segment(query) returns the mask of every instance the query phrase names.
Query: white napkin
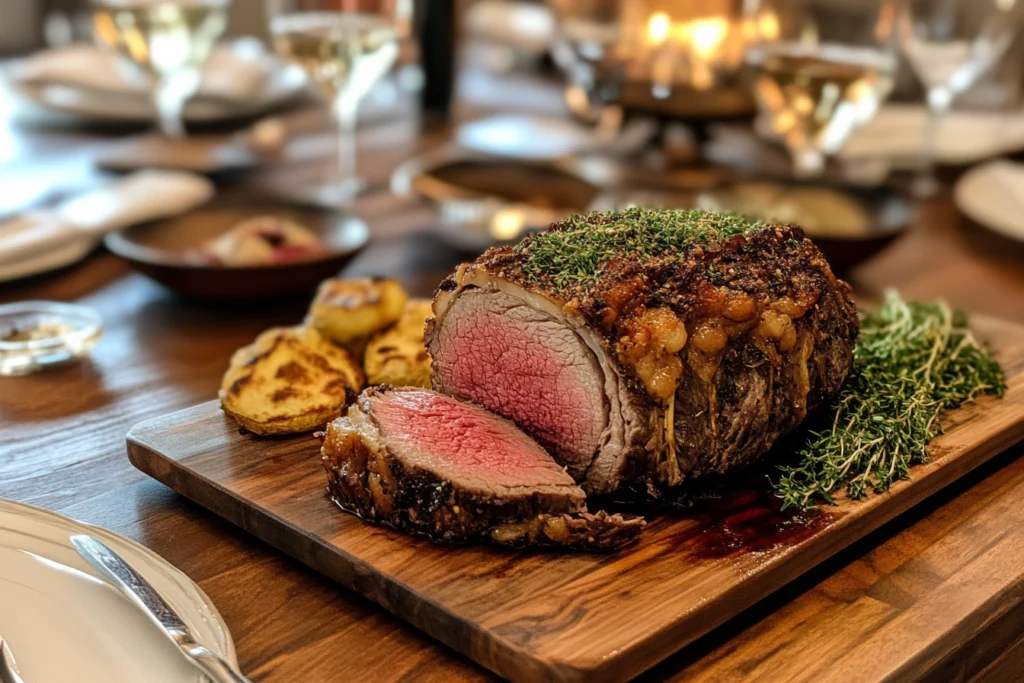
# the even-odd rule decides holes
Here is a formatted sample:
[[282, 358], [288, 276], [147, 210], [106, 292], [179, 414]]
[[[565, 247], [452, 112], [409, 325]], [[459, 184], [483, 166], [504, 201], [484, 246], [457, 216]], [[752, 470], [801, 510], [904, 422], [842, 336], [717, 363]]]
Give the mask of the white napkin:
[[32, 259], [45, 264], [46, 255], [57, 250], [74, 251], [69, 245], [95, 245], [104, 233], [131, 225], [184, 212], [211, 199], [216, 191], [214, 185], [202, 176], [177, 171], [143, 170], [127, 176], [99, 189], [65, 200], [52, 209], [32, 212], [0, 223], [0, 269], [21, 266]]
[[[41, 86], [56, 85], [121, 94], [148, 95], [151, 85], [145, 74], [117, 54], [90, 44], [75, 44], [45, 50], [13, 63], [6, 70], [10, 79], [22, 84]], [[202, 79], [197, 96], [237, 101], [256, 96], [260, 93], [268, 77], [277, 66], [276, 59], [267, 53], [258, 40], [245, 38], [214, 47], [203, 68]]]

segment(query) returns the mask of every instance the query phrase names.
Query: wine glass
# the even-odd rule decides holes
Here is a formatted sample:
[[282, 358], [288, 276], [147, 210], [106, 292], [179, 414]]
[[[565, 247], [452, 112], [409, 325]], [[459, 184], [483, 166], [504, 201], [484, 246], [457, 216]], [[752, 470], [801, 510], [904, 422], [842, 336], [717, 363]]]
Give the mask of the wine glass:
[[855, 129], [870, 120], [892, 89], [897, 66], [895, 36], [896, 0], [744, 0], [744, 20], [749, 42], [744, 60], [752, 71], [754, 95], [762, 115], [759, 124], [761, 132], [782, 141], [792, 157], [795, 177], [805, 179], [821, 176], [827, 157], [837, 152]]
[[179, 138], [186, 136], [181, 113], [187, 101], [198, 89], [201, 78], [201, 68], [226, 27], [230, 0], [91, 0], [94, 39], [101, 44], [123, 53], [155, 79], [154, 98], [160, 128], [168, 137]]
[[915, 194], [922, 197], [933, 196], [939, 189], [935, 174], [935, 153], [940, 124], [957, 96], [972, 86], [982, 74], [998, 61], [1017, 35], [1024, 15], [1024, 3], [1019, 0], [904, 0], [900, 8], [898, 23], [899, 41], [908, 61], [925, 88], [929, 119], [919, 171], [913, 187]]
[[548, 0], [556, 21], [556, 28], [552, 49], [553, 59], [567, 76], [565, 99], [570, 110], [578, 119], [596, 125], [597, 138], [609, 141], [616, 137], [622, 124], [623, 112], [618, 103], [622, 77], [622, 66], [618, 59], [617, 48], [623, 32], [622, 0]]
[[273, 46], [279, 55], [301, 66], [332, 107], [339, 133], [337, 180], [334, 190], [322, 200], [347, 207], [365, 186], [357, 174], [356, 122], [359, 102], [391, 68], [399, 54], [402, 3], [386, 0], [266, 0]]

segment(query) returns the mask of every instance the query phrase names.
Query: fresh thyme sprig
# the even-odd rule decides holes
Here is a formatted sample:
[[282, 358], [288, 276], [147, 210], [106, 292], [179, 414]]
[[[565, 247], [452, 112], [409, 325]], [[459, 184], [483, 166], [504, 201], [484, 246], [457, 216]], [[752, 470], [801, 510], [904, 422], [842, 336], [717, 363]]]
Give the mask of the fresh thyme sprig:
[[893, 482], [906, 477], [912, 465], [928, 460], [927, 443], [941, 432], [941, 413], [985, 394], [1002, 395], [1006, 387], [1004, 373], [988, 348], [972, 336], [965, 312], [951, 309], [944, 301], [930, 304], [904, 301], [897, 292], [889, 291], [881, 307], [862, 317], [860, 337], [855, 349], [853, 370], [830, 410], [823, 410], [816, 423], [798, 436], [795, 464], [782, 465], [773, 484], [783, 507], [809, 508], [822, 501], [833, 504], [833, 494], [844, 489], [851, 498], [862, 498], [869, 489], [877, 493], [887, 490]]

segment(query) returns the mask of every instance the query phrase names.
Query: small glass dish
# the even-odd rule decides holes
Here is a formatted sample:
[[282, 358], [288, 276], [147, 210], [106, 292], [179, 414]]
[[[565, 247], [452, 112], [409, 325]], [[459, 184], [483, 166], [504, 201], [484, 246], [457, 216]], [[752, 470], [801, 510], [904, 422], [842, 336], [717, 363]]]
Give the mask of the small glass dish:
[[24, 301], [0, 306], [0, 376], [24, 375], [49, 367], [78, 360], [86, 356], [100, 339], [103, 331], [100, 318], [92, 309], [79, 305], [45, 301]]

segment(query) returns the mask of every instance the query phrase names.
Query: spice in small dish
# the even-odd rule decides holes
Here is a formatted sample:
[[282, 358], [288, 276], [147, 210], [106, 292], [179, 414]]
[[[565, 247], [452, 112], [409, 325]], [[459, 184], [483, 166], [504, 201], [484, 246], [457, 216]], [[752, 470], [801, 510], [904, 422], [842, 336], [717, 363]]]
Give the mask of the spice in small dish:
[[98, 315], [88, 307], [60, 302], [38, 301], [26, 301], [0, 305], [0, 376], [25, 375], [47, 367], [58, 365], [83, 358], [90, 352], [102, 335], [103, 329]]
[[75, 328], [67, 324], [43, 319], [23, 326], [14, 326], [0, 331], [0, 341], [7, 342], [23, 342], [36, 341], [64, 336], [73, 333]]

